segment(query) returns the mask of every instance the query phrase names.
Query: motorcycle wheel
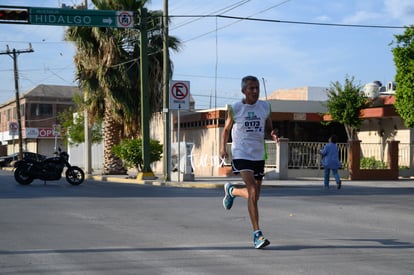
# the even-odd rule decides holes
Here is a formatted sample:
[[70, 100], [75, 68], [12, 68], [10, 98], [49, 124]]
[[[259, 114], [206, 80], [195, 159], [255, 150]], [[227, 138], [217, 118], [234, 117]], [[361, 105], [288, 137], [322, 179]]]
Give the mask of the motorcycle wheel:
[[66, 170], [66, 180], [72, 185], [79, 185], [83, 183], [85, 177], [84, 173], [82, 169], [76, 166], [72, 166]]
[[32, 184], [33, 179], [27, 172], [27, 167], [21, 166], [20, 166], [15, 169], [14, 174], [15, 179], [19, 184], [24, 185], [29, 185], [31, 182]]

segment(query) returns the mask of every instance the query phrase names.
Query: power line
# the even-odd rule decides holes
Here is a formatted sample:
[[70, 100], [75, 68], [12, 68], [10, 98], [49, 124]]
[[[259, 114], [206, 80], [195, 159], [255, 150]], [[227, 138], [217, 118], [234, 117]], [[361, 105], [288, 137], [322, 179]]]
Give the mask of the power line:
[[379, 25], [375, 25], [353, 24], [331, 23], [314, 22], [296, 21], [269, 19], [258, 18], [246, 17], [231, 16], [221, 15], [173, 15], [169, 17], [183, 18], [190, 17], [202, 17], [206, 18], [207, 17], [214, 18], [218, 17], [219, 18], [231, 19], [240, 20], [266, 22], [273, 23], [277, 23], [300, 24], [313, 25], [324, 26], [347, 27], [369, 28], [373, 28], [394, 29], [404, 29], [409, 26], [401, 26]]
[[300, 24], [311, 25], [325, 26], [346, 27], [370, 28], [374, 28], [395, 29], [403, 29], [408, 27], [406, 26], [400, 26], [378, 25], [374, 25], [352, 24], [330, 23], [313, 22], [297, 21], [281, 20], [263, 19], [257, 18], [243, 17], [229, 16], [221, 15], [217, 15], [217, 17], [225, 18], [230, 19], [244, 20], [255, 21], [265, 22], [276, 23]]
[[[206, 33], [195, 37], [186, 41], [183, 42], [186, 42], [191, 41], [209, 34], [213, 32], [217, 32], [219, 30], [226, 28], [230, 26], [238, 23], [244, 20], [238, 20], [236, 21], [226, 25], [219, 28], [216, 27], [216, 29], [212, 31]], [[285, 0], [283, 1], [278, 3], [265, 9], [258, 12], [252, 14], [247, 17], [247, 18], [251, 18], [251, 17], [262, 13], [267, 12], [267, 11], [280, 6], [289, 2], [293, 0]], [[220, 14], [218, 15], [222, 15], [224, 14]]]
[[[224, 14], [241, 6], [251, 1], [252, 0], [243, 0], [230, 5], [225, 6], [225, 7], [208, 14], [211, 15], [217, 13], [221, 14], [220, 15]], [[184, 26], [195, 22], [202, 19], [201, 17], [183, 23], [180, 25], [176, 26], [173, 28], [171, 28], [171, 30], [175, 30]]]
[[209, 34], [217, 32], [217, 31], [228, 27], [239, 22], [244, 21], [254, 21], [272, 23], [299, 24], [306, 25], [324, 26], [337, 27], [344, 27], [367, 28], [392, 29], [404, 29], [408, 26], [400, 26], [378, 25], [374, 25], [352, 24], [330, 23], [313, 22], [297, 21], [282, 20], [257, 18], [247, 17], [229, 16], [223, 15], [173, 15], [169, 17], [201, 17], [205, 18], [209, 17], [212, 18], [216, 18], [233, 19], [238, 21], [220, 27], [213, 30], [200, 35], [196, 36], [183, 42], [187, 42], [192, 41], [205, 36]]

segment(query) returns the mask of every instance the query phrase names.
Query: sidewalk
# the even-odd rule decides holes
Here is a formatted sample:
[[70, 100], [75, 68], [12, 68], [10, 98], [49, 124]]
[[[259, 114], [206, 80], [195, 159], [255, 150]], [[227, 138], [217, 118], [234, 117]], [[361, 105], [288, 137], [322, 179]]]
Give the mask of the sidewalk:
[[[93, 174], [91, 175], [85, 175], [85, 179], [88, 180], [134, 184], [160, 186], [165, 186], [191, 188], [206, 188], [211, 189], [218, 188], [222, 188], [226, 182], [231, 182], [234, 184], [242, 184], [241, 178], [236, 176], [230, 177], [197, 177], [192, 181], [183, 181], [179, 182], [175, 181], [169, 181], [167, 182], [163, 180], [161, 175], [156, 175], [158, 179], [150, 180], [137, 180], [134, 174], [128, 175], [109, 175]], [[409, 178], [400, 178], [399, 180], [389, 181], [351, 181], [346, 179], [342, 179], [343, 186], [357, 186], [391, 188], [414, 188], [414, 177]], [[280, 180], [263, 180], [263, 186], [266, 187], [323, 187], [323, 178], [294, 178], [296, 179]], [[1, 170], [13, 171], [13, 168], [6, 167]], [[333, 178], [331, 178], [331, 184], [335, 184]]]
[[[185, 187], [186, 188], [222, 188], [226, 182], [231, 182], [234, 184], [242, 184], [242, 181], [240, 177], [197, 177], [192, 181], [169, 181], [167, 182], [162, 179], [162, 176], [158, 176], [158, 178], [153, 180], [138, 180], [127, 175], [89, 175], [85, 177], [90, 180], [109, 182], [113, 182], [133, 184], [160, 186]], [[323, 187], [323, 178], [303, 178], [299, 179], [277, 180], [263, 180], [263, 187], [309, 187], [313, 186], [318, 187]], [[393, 181], [351, 181], [344, 179], [342, 181], [344, 186], [355, 186], [378, 187], [414, 187], [414, 178], [403, 178]], [[331, 178], [331, 184], [334, 184], [334, 180]]]

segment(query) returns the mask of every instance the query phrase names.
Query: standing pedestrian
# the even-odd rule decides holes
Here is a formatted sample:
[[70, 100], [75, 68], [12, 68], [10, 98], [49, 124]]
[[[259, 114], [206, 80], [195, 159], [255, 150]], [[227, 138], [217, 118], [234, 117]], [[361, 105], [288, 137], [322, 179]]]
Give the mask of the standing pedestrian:
[[340, 189], [342, 184], [338, 173], [338, 169], [342, 166], [339, 159], [339, 155], [338, 148], [336, 144], [337, 140], [337, 135], [332, 135], [329, 139], [329, 141], [320, 152], [322, 156], [322, 164], [324, 168], [324, 188], [329, 190], [329, 184], [330, 172], [331, 170], [337, 184], [337, 189]]
[[248, 212], [253, 229], [253, 239], [254, 247], [258, 249], [263, 248], [271, 243], [264, 237], [259, 225], [259, 219], [258, 202], [260, 194], [262, 181], [264, 175], [265, 153], [265, 133], [270, 134], [274, 141], [278, 143], [278, 136], [272, 131], [271, 108], [269, 103], [265, 101], [259, 100], [260, 88], [259, 80], [254, 76], [247, 76], [242, 79], [241, 86], [241, 91], [244, 95], [244, 99], [235, 103], [229, 107], [225, 124], [222, 134], [221, 153], [221, 157], [224, 158], [228, 156], [226, 147], [231, 131], [232, 143], [232, 169], [234, 174], [240, 174], [245, 185], [242, 189], [227, 182], [224, 186], [225, 195], [223, 201], [224, 208], [228, 210], [232, 207], [235, 197], [241, 197], [247, 199]]

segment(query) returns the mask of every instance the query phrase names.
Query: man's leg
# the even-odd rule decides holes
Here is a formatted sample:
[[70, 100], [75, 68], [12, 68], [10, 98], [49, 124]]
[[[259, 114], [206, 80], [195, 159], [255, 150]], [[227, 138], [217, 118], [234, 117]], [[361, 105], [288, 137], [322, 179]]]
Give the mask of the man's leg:
[[234, 188], [231, 195], [236, 196], [242, 197], [247, 199], [248, 209], [249, 214], [252, 226], [254, 231], [259, 229], [259, 216], [257, 204], [258, 198], [259, 198], [260, 188], [257, 183], [252, 171], [242, 171], [240, 174], [246, 186], [245, 188]]
[[247, 200], [249, 216], [250, 216], [251, 222], [253, 229], [253, 240], [255, 248], [260, 249], [265, 247], [271, 243], [265, 238], [260, 230], [259, 223], [259, 219], [258, 202], [260, 194], [261, 186], [262, 181], [254, 178], [253, 172], [249, 171], [242, 171], [241, 175], [246, 187], [240, 188], [233, 188], [232, 195], [235, 196], [246, 198]]

